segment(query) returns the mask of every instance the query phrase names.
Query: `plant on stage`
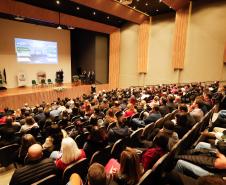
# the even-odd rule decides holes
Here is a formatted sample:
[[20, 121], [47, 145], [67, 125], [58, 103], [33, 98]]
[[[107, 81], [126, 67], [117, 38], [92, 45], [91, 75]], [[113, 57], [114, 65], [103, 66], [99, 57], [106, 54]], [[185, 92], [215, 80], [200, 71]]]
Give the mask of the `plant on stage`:
[[55, 87], [54, 90], [58, 92], [62, 92], [66, 89], [63, 87]]

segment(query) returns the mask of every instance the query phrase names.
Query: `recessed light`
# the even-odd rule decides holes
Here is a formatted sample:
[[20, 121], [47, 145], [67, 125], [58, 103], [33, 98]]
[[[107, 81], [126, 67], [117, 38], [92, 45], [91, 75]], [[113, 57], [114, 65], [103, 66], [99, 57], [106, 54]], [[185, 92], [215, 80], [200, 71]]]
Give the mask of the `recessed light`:
[[139, 2], [139, 0], [136, 1]]
[[96, 15], [96, 12], [94, 10], [93, 15]]
[[144, 5], [148, 6], [148, 3], [147, 3]]
[[14, 19], [19, 21], [23, 21], [25, 18], [20, 16], [16, 16], [15, 18], [14, 16]]
[[78, 10], [80, 10], [80, 7], [78, 6], [75, 8]]
[[59, 5], [61, 3], [59, 2], [61, 1], [57, 0], [56, 3], [57, 4]]
[[160, 10], [156, 9], [157, 12]]
[[107, 19], [110, 19], [109, 15], [108, 17], [107, 15]]
[[159, 0], [160, 4], [162, 1], [163, 0]]

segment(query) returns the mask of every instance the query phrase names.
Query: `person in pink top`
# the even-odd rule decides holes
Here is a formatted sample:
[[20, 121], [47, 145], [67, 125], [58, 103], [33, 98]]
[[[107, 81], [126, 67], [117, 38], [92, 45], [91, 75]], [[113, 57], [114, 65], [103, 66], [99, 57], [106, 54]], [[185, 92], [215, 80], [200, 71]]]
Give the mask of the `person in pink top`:
[[79, 149], [76, 143], [72, 138], [68, 137], [62, 140], [61, 147], [61, 152], [59, 152], [58, 157], [55, 162], [57, 168], [61, 170], [65, 170], [67, 166], [83, 158], [86, 158], [86, 155], [83, 149]]

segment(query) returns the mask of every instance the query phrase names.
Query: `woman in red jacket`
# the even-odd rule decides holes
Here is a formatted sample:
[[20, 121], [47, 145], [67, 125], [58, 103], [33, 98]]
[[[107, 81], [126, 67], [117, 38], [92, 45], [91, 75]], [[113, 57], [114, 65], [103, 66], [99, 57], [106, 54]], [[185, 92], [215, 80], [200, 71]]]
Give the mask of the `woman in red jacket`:
[[61, 147], [61, 151], [58, 156], [57, 160], [55, 161], [57, 169], [63, 170], [69, 165], [81, 159], [86, 157], [86, 155], [83, 149], [79, 149], [76, 143], [72, 138], [68, 137], [62, 140]]

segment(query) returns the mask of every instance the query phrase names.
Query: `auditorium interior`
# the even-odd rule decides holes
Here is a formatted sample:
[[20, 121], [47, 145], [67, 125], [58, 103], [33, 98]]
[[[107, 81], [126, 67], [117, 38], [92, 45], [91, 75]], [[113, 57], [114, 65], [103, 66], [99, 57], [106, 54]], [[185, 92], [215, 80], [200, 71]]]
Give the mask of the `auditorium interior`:
[[192, 185], [226, 185], [226, 0], [45, 0], [0, 0], [0, 176], [0, 185]]

